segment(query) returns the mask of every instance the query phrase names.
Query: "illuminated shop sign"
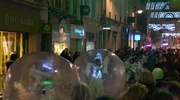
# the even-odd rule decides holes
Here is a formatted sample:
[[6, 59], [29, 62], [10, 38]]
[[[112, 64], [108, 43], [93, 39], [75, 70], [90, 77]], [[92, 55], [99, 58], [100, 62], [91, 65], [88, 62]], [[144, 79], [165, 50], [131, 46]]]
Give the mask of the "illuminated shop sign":
[[147, 3], [146, 6], [146, 10], [169, 10], [169, 2], [149, 2], [151, 3]]
[[79, 34], [80, 36], [84, 36], [84, 29], [79, 29], [75, 28], [74, 31], [75, 34]]
[[139, 41], [141, 38], [140, 34], [135, 34], [134, 36], [134, 40], [137, 41]]
[[151, 12], [150, 17], [151, 18], [180, 18], [180, 12]]
[[164, 37], [169, 36], [180, 36], [180, 33], [162, 33], [162, 37], [163, 37], [166, 36]]
[[162, 29], [166, 29], [170, 31], [175, 31], [175, 24], [149, 24], [148, 27], [149, 29], [153, 29], [153, 31], [158, 31]]

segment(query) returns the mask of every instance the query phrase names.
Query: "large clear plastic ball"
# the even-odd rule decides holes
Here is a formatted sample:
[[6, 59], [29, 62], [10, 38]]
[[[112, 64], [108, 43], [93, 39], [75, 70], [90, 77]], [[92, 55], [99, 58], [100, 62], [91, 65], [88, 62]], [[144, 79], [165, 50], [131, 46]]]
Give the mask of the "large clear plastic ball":
[[117, 97], [122, 91], [124, 87], [126, 82], [126, 78], [125, 67], [119, 57], [117, 56], [112, 52], [107, 50], [101, 49], [96, 49], [85, 52], [78, 57], [74, 63], [75, 66], [79, 75], [81, 81], [87, 83], [89, 86], [92, 93], [94, 99], [103, 95], [105, 95], [113, 97]]
[[48, 52], [35, 52], [37, 53], [32, 53], [24, 56], [13, 63], [6, 75], [3, 84], [3, 100], [70, 100], [70, 97], [73, 87], [78, 83], [77, 74], [73, 67], [73, 66], [70, 62], [59, 56], [55, 54]]

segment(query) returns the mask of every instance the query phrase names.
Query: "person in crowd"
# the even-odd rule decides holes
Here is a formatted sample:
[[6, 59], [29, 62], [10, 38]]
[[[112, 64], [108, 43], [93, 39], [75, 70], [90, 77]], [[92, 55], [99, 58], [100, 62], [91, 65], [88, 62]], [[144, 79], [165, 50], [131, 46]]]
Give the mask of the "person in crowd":
[[74, 63], [76, 59], [80, 56], [80, 52], [78, 51], [76, 51], [73, 56], [73, 61]]
[[173, 67], [173, 62], [172, 61], [168, 61], [164, 63], [163, 68], [164, 76], [164, 80], [168, 81], [172, 80], [179, 81], [180, 83], [180, 79], [178, 71], [176, 71]]
[[154, 93], [152, 95], [152, 99], [150, 100], [175, 100], [172, 94], [173, 93], [168, 92], [170, 91], [162, 90], [158, 90], [154, 91]]
[[129, 85], [129, 87], [127, 89], [127, 90], [123, 96], [121, 100], [145, 100], [146, 96], [148, 92], [148, 90], [146, 86], [142, 84], [138, 83], [136, 83]]
[[176, 54], [175, 58], [174, 59], [174, 69], [178, 71], [179, 74], [180, 72], [180, 56], [179, 58], [180, 54]]
[[157, 58], [154, 56], [153, 51], [150, 51], [149, 54], [147, 61], [147, 68], [150, 72], [151, 71], [155, 68], [153, 68], [154, 66], [157, 62]]
[[73, 88], [71, 95], [71, 100], [92, 100], [92, 96], [89, 88], [87, 84], [85, 83], [79, 82], [81, 83], [76, 84]]
[[164, 74], [162, 69], [160, 68], [155, 68], [152, 72], [152, 73], [154, 76], [156, 80], [156, 85], [155, 86], [159, 88], [161, 87], [161, 86], [164, 82]]
[[69, 52], [67, 57], [67, 61], [68, 60], [72, 63], [73, 62], [72, 57], [72, 52]]
[[179, 54], [177, 52], [174, 56], [173, 63], [175, 64], [179, 62], [180, 58], [179, 59]]
[[65, 48], [60, 55], [61, 56], [66, 59], [67, 59], [68, 55], [68, 51], [69, 53], [68, 48]]
[[176, 81], [168, 81], [164, 83], [161, 87], [162, 90], [166, 90], [170, 91], [173, 95], [175, 99], [176, 100], [180, 100], [180, 82]]
[[10, 56], [10, 60], [5, 63], [5, 64], [7, 68], [7, 71], [13, 63], [18, 59], [18, 56], [15, 54], [11, 54]]
[[144, 84], [148, 89], [148, 92], [146, 100], [150, 100], [151, 96], [153, 93], [153, 92], [157, 90], [158, 88], [155, 87], [156, 82], [155, 78], [152, 73], [148, 70], [144, 70], [144, 71], [140, 73], [138, 81], [138, 83]]
[[165, 64], [164, 58], [161, 53], [160, 53], [158, 57], [158, 62], [153, 66], [153, 70], [155, 68], [161, 68], [162, 69], [164, 62]]

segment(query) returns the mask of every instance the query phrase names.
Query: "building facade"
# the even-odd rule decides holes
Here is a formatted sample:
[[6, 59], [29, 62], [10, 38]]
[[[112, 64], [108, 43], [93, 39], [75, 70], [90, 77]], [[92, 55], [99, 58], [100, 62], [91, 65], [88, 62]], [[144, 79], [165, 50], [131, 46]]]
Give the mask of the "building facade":
[[18, 54], [19, 57], [21, 57], [26, 54], [29, 53], [37, 51], [40, 51], [40, 40], [41, 34], [40, 36], [41, 30], [40, 31], [41, 26], [41, 22], [40, 9], [35, 7], [33, 7], [30, 5], [23, 4], [19, 2], [13, 1], [0, 1], [0, 44], [2, 48], [0, 50], [0, 74], [4, 74], [6, 69], [5, 66], [5, 62], [9, 60], [10, 60], [10, 55], [14, 53]]

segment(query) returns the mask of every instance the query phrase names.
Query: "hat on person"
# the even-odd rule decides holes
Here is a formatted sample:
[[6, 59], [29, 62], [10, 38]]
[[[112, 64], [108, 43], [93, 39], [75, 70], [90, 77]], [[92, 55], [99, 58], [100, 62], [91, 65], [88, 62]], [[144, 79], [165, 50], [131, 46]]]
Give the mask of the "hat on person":
[[154, 74], [155, 79], [163, 79], [164, 78], [164, 74], [162, 69], [160, 68], [155, 68], [152, 72], [153, 76]]

